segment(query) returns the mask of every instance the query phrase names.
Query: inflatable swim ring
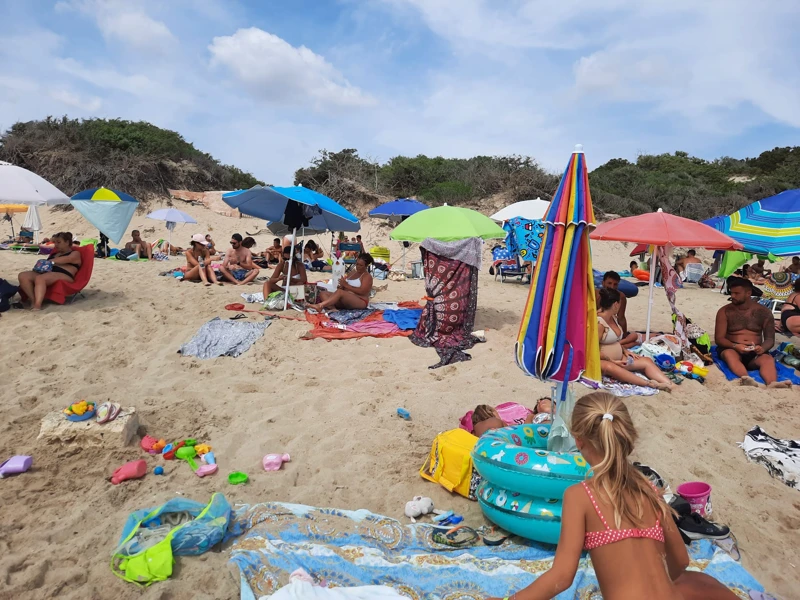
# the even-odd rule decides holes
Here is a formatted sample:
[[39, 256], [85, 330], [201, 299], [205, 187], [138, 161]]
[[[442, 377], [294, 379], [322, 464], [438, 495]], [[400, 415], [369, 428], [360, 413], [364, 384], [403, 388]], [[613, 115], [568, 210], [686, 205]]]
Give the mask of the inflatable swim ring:
[[565, 489], [586, 479], [590, 467], [579, 453], [561, 453], [546, 450], [550, 428], [549, 424], [526, 424], [487, 432], [479, 439], [472, 452], [473, 463], [483, 480], [476, 494], [485, 516], [500, 527], [522, 537], [556, 545], [560, 534], [562, 501]]
[[650, 278], [650, 272], [645, 270], [640, 269], [636, 269], [632, 271], [633, 277], [640, 281], [649, 282]]

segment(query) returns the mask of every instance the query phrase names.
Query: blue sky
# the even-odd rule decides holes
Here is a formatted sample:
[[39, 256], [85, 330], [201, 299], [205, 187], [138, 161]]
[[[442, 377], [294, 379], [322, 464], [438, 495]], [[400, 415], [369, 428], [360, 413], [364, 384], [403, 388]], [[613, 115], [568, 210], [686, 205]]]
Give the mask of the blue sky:
[[278, 185], [291, 185], [294, 170], [305, 165], [321, 149], [357, 148], [362, 156], [384, 161], [398, 154], [464, 157], [480, 154], [527, 154], [555, 172], [563, 168], [575, 143], [584, 143], [590, 168], [611, 158], [683, 150], [702, 157], [751, 156], [776, 146], [800, 144], [800, 3], [775, 0], [650, 0], [559, 0], [125, 0], [0, 0], [0, 128], [50, 115], [139, 119], [176, 130], [202, 150]]

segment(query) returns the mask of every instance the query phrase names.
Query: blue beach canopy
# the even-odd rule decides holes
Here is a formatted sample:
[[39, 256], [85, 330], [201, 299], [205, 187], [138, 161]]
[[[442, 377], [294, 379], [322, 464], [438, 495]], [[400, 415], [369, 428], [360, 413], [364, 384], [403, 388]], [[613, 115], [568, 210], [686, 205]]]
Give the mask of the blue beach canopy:
[[126, 230], [139, 203], [136, 199], [129, 195], [119, 191], [101, 187], [84, 190], [71, 197], [70, 204], [95, 227], [115, 243], [119, 243]]

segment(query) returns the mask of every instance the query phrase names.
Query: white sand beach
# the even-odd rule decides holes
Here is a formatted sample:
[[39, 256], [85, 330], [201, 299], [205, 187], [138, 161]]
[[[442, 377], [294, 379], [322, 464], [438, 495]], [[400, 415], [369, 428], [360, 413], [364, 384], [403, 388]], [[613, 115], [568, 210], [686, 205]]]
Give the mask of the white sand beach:
[[[514, 362], [513, 347], [529, 286], [493, 281], [485, 264], [480, 277], [476, 329], [485, 329], [487, 342], [472, 349], [473, 360], [430, 371], [427, 367], [438, 361], [434, 350], [418, 348], [403, 337], [338, 341], [300, 340], [309, 323], [281, 319], [243, 356], [202, 361], [176, 353], [208, 319], [233, 315], [224, 305], [241, 301], [239, 293], [260, 291], [260, 286], [209, 287], [159, 276], [166, 263], [97, 261], [84, 298], [66, 306], [47, 304], [41, 313], [11, 309], [0, 317], [3, 352], [0, 373], [4, 419], [0, 419], [0, 457], [29, 453], [34, 461], [32, 471], [0, 482], [0, 599], [238, 599], [238, 583], [228, 574], [226, 551], [179, 558], [172, 578], [142, 591], [112, 575], [108, 562], [129, 512], [181, 495], [205, 502], [217, 490], [234, 503], [282, 501], [350, 509], [363, 508], [403, 520], [404, 504], [415, 495], [432, 496], [437, 507], [463, 513], [471, 524], [483, 523], [478, 505], [424, 480], [417, 474], [438, 432], [457, 427], [460, 416], [480, 403], [527, 402], [549, 393], [549, 386], [524, 375]], [[626, 399], [641, 437], [634, 458], [656, 468], [675, 487], [683, 481], [702, 480], [711, 484], [715, 520], [728, 524], [739, 541], [743, 565], [771, 592], [787, 600], [798, 597], [800, 586], [800, 494], [747, 460], [736, 444], [755, 423], [777, 438], [797, 438], [800, 430], [800, 389], [770, 390], [738, 387], [713, 367], [705, 385], [686, 380], [674, 393]], [[147, 458], [150, 468], [162, 462], [145, 455], [137, 444], [102, 451], [37, 443], [42, 417], [82, 398], [135, 406], [147, 434], [168, 440], [194, 437], [213, 446], [221, 473], [200, 480], [184, 464], [168, 463], [165, 476], [152, 475], [116, 486], [107, 481], [115, 468], [132, 459]], [[185, 247], [191, 234], [210, 232], [220, 249], [226, 249], [232, 232], [257, 232], [264, 222], [220, 216], [200, 206], [178, 205], [201, 223], [177, 228], [172, 241]], [[687, 288], [678, 295], [679, 306], [699, 325], [713, 333], [715, 311], [727, 301], [717, 290]], [[46, 236], [64, 229], [80, 238], [97, 236], [79, 214], [41, 211]], [[594, 242], [594, 267], [625, 269], [630, 248], [619, 243]], [[388, 282], [376, 300], [418, 300], [425, 294], [421, 281]], [[0, 276], [16, 283], [16, 273], [30, 268], [37, 257], [0, 251]], [[366, 245], [388, 245], [395, 257], [400, 245], [388, 241], [388, 228], [367, 219], [362, 234]], [[630, 327], [644, 329], [647, 300], [645, 289], [627, 303]], [[146, 240], [167, 236], [163, 224], [136, 214], [128, 229], [141, 229]], [[656, 290], [653, 319], [655, 330], [672, 329], [664, 290]], [[260, 465], [262, 455], [286, 451], [293, 459], [278, 472], [266, 473]], [[232, 487], [225, 477], [233, 469], [250, 474], [250, 484]], [[256, 249], [264, 249], [275, 236], [262, 232]], [[398, 406], [411, 412], [410, 422], [396, 417]], [[578, 395], [590, 391], [577, 385]]]

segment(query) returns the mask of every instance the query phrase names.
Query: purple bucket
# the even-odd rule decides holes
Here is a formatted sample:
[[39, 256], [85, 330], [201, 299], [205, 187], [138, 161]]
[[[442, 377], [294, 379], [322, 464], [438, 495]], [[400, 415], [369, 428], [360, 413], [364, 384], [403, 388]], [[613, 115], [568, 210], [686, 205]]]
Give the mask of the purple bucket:
[[689, 502], [692, 512], [699, 514], [702, 518], [711, 514], [712, 508], [710, 496], [712, 488], [709, 484], [702, 482], [686, 482], [677, 487], [677, 493], [682, 497]]

